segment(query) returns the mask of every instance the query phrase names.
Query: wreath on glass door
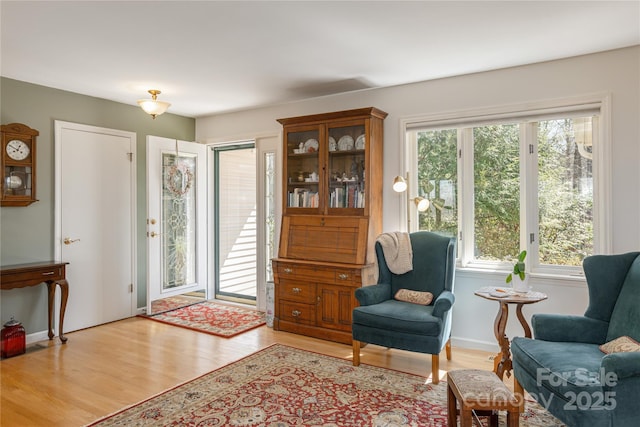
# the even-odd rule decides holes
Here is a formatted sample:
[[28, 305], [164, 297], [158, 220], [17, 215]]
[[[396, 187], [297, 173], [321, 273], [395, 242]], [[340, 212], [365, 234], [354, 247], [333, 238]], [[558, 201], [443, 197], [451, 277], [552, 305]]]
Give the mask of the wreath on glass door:
[[174, 164], [168, 168], [167, 177], [167, 187], [171, 193], [179, 197], [181, 197], [188, 193], [193, 183], [193, 174], [189, 167], [185, 164], [181, 163], [179, 164]]

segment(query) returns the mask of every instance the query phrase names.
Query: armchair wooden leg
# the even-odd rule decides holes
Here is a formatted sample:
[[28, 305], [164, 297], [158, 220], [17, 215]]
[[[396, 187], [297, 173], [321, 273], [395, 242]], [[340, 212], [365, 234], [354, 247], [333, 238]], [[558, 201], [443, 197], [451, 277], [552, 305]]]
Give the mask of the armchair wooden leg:
[[449, 360], [449, 362], [452, 358], [451, 347], [451, 339], [450, 337], [445, 346], [446, 356], [447, 360]]
[[433, 355], [432, 356], [432, 383], [434, 384], [438, 384], [439, 382], [439, 355], [435, 354]]
[[353, 354], [353, 359], [352, 357], [353, 365], [354, 366], [359, 366], [360, 362], [360, 341], [356, 340], [352, 340]]

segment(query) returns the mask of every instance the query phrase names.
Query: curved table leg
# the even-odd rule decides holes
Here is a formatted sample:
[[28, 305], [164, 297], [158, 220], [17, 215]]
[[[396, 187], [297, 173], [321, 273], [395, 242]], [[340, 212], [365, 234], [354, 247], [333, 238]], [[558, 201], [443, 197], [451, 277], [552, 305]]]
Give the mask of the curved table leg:
[[516, 311], [517, 317], [524, 331], [525, 337], [530, 338], [532, 337], [531, 329], [530, 328], [523, 314], [522, 315], [522, 310], [523, 304], [519, 303], [517, 305]]
[[69, 289], [68, 283], [66, 279], [61, 279], [56, 283], [60, 286], [61, 292], [61, 300], [59, 320], [59, 338], [62, 343], [66, 343], [68, 339], [64, 335], [64, 327], [63, 329], [65, 313], [68, 299]]
[[510, 344], [509, 340], [505, 333], [508, 316], [508, 304], [501, 301], [499, 311], [494, 323], [494, 333], [501, 350], [496, 357], [494, 361], [494, 371], [498, 376], [502, 380], [506, 371], [507, 377], [510, 377], [511, 373]]
[[59, 320], [59, 338], [62, 343], [66, 343], [69, 338], [64, 337], [63, 329], [65, 312], [67, 303], [69, 290], [68, 283], [65, 279], [61, 279], [54, 282], [46, 282], [48, 289], [48, 336], [50, 340], [54, 338], [53, 325], [53, 320], [55, 293], [55, 289], [56, 285], [60, 286], [61, 292], [61, 302]]
[[49, 340], [53, 339], [54, 335], [53, 328], [53, 316], [54, 310], [55, 288], [55, 282], [46, 282], [48, 290], [48, 336]]

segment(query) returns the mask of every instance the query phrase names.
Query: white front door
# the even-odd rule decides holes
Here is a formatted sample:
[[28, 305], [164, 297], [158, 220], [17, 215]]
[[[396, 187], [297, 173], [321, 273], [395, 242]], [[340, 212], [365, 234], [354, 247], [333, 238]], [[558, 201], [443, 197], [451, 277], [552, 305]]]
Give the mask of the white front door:
[[136, 133], [65, 122], [55, 121], [55, 258], [69, 263], [66, 271], [69, 284], [69, 297], [65, 316], [64, 333], [132, 316], [136, 310], [135, 285], [135, 161]]
[[206, 145], [153, 136], [147, 136], [147, 246], [148, 252], [147, 275], [147, 312], [151, 314], [151, 302], [159, 299], [194, 291], [207, 290], [207, 186]]

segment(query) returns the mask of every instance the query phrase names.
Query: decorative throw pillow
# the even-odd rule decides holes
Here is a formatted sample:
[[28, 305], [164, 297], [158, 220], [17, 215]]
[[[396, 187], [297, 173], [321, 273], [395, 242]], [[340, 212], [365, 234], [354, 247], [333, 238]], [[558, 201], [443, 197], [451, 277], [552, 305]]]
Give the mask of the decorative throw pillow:
[[401, 289], [396, 292], [394, 298], [397, 300], [416, 304], [425, 305], [429, 305], [433, 299], [433, 294], [429, 292], [425, 292], [406, 289]]
[[622, 336], [599, 346], [601, 351], [607, 354], [622, 352], [636, 352], [640, 351], [640, 343], [628, 336]]

